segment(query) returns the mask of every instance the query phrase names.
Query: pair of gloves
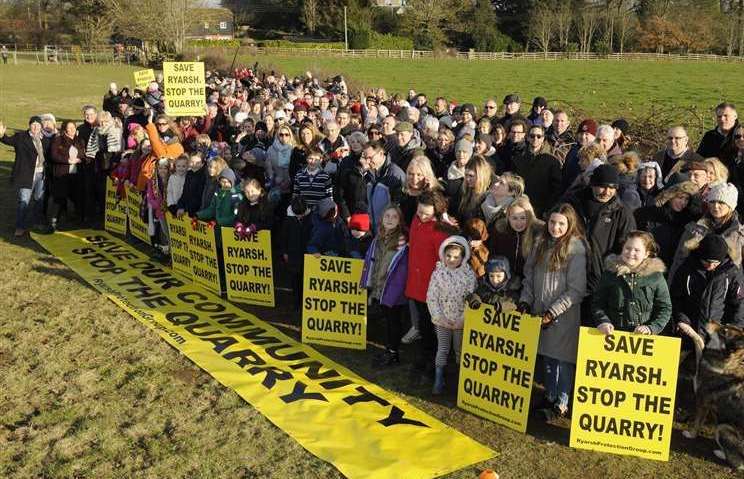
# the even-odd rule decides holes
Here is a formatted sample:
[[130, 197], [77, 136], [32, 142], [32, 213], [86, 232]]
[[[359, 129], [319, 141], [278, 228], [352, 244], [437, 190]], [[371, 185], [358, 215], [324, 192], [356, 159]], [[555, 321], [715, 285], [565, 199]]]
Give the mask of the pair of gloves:
[[[558, 320], [549, 310], [543, 313], [541, 320], [541, 325], [542, 329], [547, 329], [555, 324], [557, 324]], [[531, 313], [531, 307], [528, 303], [524, 302], [520, 302], [517, 306], [517, 312], [529, 314]]]

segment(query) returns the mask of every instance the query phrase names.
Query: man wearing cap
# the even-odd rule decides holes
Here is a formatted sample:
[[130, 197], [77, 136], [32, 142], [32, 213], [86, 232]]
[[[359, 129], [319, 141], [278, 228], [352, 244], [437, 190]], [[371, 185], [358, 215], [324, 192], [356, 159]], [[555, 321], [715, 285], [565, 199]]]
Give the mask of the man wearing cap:
[[503, 103], [505, 110], [504, 116], [500, 118], [499, 122], [508, 132], [510, 123], [514, 120], [519, 119], [525, 120], [520, 114], [521, 100], [519, 96], [515, 94], [510, 94], [505, 96]]
[[[659, 164], [662, 172], [662, 176], [665, 178], [669, 175], [676, 164], [680, 163], [684, 165], [692, 161], [703, 162], [703, 157], [690, 148], [689, 143], [689, 138], [686, 129], [681, 126], [673, 126], [667, 131], [666, 144], [666, 148], [657, 152], [654, 156], [654, 161]], [[679, 170], [683, 169], [680, 166]]]
[[[590, 185], [579, 191], [575, 196], [568, 198], [568, 202], [573, 206], [582, 222], [591, 251], [589, 261], [587, 280], [587, 297], [591, 296], [597, 285], [604, 268], [604, 259], [609, 253], [620, 254], [622, 250], [623, 242], [628, 233], [636, 229], [636, 224], [633, 214], [620, 200], [617, 196], [617, 190], [619, 182], [619, 174], [613, 165], [604, 164], [597, 167], [593, 172], [590, 179]], [[590, 321], [587, 301], [581, 306], [587, 310], [582, 312], [582, 321]]]
[[531, 123], [535, 123], [538, 119], [543, 110], [548, 106], [547, 100], [543, 97], [534, 97], [532, 105], [530, 112], [527, 117], [527, 120]]
[[34, 116], [29, 119], [29, 127], [27, 131], [18, 131], [11, 136], [6, 135], [7, 129], [4, 124], [0, 123], [0, 142], [13, 147], [15, 151], [15, 161], [12, 168], [11, 177], [12, 183], [17, 192], [16, 228], [14, 235], [21, 238], [33, 224], [40, 224], [43, 230], [47, 228], [43, 226], [45, 222], [43, 216], [44, 172], [46, 160], [44, 151], [49, 151], [49, 144], [50, 140], [42, 135], [42, 121], [40, 117]]
[[463, 135], [463, 128], [470, 128], [474, 131], [476, 127], [475, 118], [476, 114], [474, 104], [467, 103], [462, 105], [460, 112], [461, 118], [458, 122], [453, 132], [457, 138], [461, 138]]
[[587, 146], [595, 142], [598, 126], [595, 120], [589, 118], [584, 120], [578, 125], [576, 138], [577, 142], [569, 151], [565, 158], [563, 170], [563, 190], [565, 191], [573, 184], [575, 180], [581, 173], [581, 169], [578, 156], [579, 151], [582, 147]]
[[736, 154], [736, 148], [733, 139], [733, 133], [738, 125], [738, 114], [735, 106], [731, 103], [724, 102], [718, 105], [715, 110], [716, 114], [717, 127], [705, 133], [698, 147], [697, 151], [703, 158], [716, 157], [725, 163], [729, 162]]
[[389, 151], [390, 160], [399, 167], [402, 171], [406, 171], [408, 165], [413, 157], [414, 150], [423, 146], [417, 131], [414, 129], [412, 124], [406, 121], [396, 124], [395, 129], [397, 142]]

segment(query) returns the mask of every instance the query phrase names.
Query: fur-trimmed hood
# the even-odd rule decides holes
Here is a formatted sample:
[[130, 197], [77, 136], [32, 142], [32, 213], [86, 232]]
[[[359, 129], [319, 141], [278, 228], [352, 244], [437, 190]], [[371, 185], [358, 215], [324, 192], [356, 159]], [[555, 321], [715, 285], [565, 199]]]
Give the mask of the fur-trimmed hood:
[[655, 273], [665, 273], [666, 267], [664, 263], [661, 259], [653, 257], [648, 258], [633, 272], [621, 259], [620, 255], [609, 255], [605, 260], [605, 267], [606, 271], [615, 273], [618, 276], [622, 276], [631, 273], [635, 273], [642, 277], [650, 276]]
[[692, 196], [698, 193], [701, 189], [696, 184], [688, 180], [664, 188], [656, 197], [655, 202], [656, 206], [661, 207], [680, 193], [684, 193]]
[[471, 251], [470, 246], [468, 240], [462, 236], [456, 235], [452, 235], [443, 241], [440, 246], [439, 251], [439, 259], [443, 265], [445, 261], [445, 250], [449, 245], [453, 244], [457, 244], [461, 246], [464, 250], [464, 255], [461, 267], [466, 264], [470, 261]]
[[[729, 226], [721, 235], [728, 245], [729, 256], [735, 264], [741, 265], [741, 257], [742, 245], [744, 245], [744, 228], [739, 222], [735, 214]], [[704, 217], [694, 223], [689, 223], [686, 227], [687, 238], [683, 243], [684, 248], [689, 252], [696, 250], [705, 236], [713, 233], [714, 227], [709, 217]]]
[[641, 162], [637, 153], [633, 152], [627, 152], [622, 155], [611, 157], [608, 162], [615, 167], [620, 175], [635, 175]]

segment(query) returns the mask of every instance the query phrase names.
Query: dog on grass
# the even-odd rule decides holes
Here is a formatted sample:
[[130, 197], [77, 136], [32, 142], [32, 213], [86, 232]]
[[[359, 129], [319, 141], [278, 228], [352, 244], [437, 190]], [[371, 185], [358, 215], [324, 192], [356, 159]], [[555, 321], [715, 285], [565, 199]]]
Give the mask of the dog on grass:
[[696, 362], [697, 366], [693, 384], [696, 398], [695, 415], [691, 430], [682, 432], [686, 438], [695, 438], [707, 417], [712, 414], [716, 422], [715, 439], [719, 449], [713, 452], [716, 456], [727, 462], [734, 468], [744, 472], [744, 328], [716, 323], [709, 323], [706, 329], [708, 339], [706, 343], [692, 328], [683, 332], [691, 337], [695, 345]]

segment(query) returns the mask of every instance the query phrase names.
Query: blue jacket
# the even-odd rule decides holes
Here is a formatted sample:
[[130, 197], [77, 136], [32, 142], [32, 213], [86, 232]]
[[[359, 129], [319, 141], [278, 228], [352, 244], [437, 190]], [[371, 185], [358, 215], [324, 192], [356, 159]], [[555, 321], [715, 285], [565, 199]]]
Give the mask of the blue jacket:
[[319, 253], [330, 256], [340, 256], [347, 257], [349, 252], [349, 242], [350, 234], [345, 222], [339, 215], [332, 224], [324, 220], [315, 212], [311, 216], [312, 224], [312, 233], [307, 248], [307, 252], [312, 254]]
[[[385, 283], [381, 292], [380, 303], [385, 306], [389, 307], [406, 304], [408, 300], [404, 295], [408, 271], [408, 245], [405, 245], [396, 252], [387, 268]], [[370, 288], [370, 275], [375, 258], [374, 253], [376, 249], [377, 238], [375, 238], [369, 248], [366, 255], [360, 283], [366, 288]]]
[[367, 196], [371, 231], [376, 231], [380, 221], [383, 212], [386, 206], [391, 203], [398, 203], [402, 195], [402, 188], [406, 180], [406, 176], [402, 169], [390, 161], [389, 156], [376, 174], [372, 175], [373, 179], [367, 183]]

